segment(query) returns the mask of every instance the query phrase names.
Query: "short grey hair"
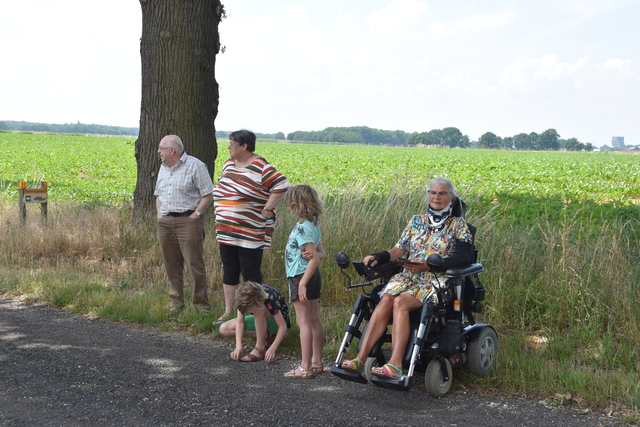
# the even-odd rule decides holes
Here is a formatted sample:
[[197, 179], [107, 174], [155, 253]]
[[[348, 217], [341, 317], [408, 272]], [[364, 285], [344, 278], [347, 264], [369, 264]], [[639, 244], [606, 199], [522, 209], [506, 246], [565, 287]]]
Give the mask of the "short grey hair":
[[443, 177], [439, 177], [434, 179], [430, 182], [429, 189], [432, 185], [437, 184], [442, 184], [446, 185], [449, 192], [453, 194], [455, 194], [454, 186], [452, 182], [448, 179]]
[[168, 135], [168, 136], [164, 138], [167, 138], [167, 140], [175, 150], [181, 153], [185, 152], [184, 151], [184, 146], [180, 138], [176, 135]]

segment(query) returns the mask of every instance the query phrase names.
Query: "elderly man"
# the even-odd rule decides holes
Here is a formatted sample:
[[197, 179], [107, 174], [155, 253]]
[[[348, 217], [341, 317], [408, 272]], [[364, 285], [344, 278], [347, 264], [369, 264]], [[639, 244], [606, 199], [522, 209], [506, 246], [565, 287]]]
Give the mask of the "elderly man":
[[186, 154], [181, 139], [175, 135], [168, 135], [161, 140], [158, 149], [158, 153], [162, 162], [158, 176], [155, 191], [158, 222], [157, 226], [158, 238], [162, 251], [166, 274], [170, 282], [169, 296], [171, 305], [170, 313], [175, 313], [184, 308], [183, 287], [183, 275], [185, 261], [191, 278], [193, 305], [202, 312], [209, 309], [207, 280], [203, 254], [204, 228], [204, 214], [212, 199], [213, 184], [206, 165], [195, 157]]

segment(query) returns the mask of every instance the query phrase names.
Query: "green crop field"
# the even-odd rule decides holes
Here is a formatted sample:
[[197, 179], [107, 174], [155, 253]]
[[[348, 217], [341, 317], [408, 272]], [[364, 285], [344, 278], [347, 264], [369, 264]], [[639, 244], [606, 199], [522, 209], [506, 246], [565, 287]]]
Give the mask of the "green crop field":
[[[532, 152], [485, 150], [462, 150], [278, 143], [259, 141], [256, 151], [270, 161], [294, 183], [307, 183], [315, 186], [328, 196], [347, 193], [359, 195], [386, 194], [390, 188], [420, 189], [434, 176], [448, 176], [458, 187], [459, 193], [495, 203], [518, 202], [532, 203], [534, 208], [542, 202], [560, 206], [587, 200], [599, 204], [613, 203], [617, 206], [640, 203], [640, 160], [637, 156], [612, 153]], [[129, 202], [135, 186], [136, 172], [133, 138], [100, 137], [76, 135], [0, 133], [0, 148], [6, 153], [0, 161], [0, 194], [8, 200], [16, 197], [17, 181], [25, 180], [32, 186], [38, 186], [40, 181], [49, 181], [51, 201], [73, 202], [92, 205], [113, 205]], [[227, 140], [222, 140], [214, 178], [227, 156]]]
[[48, 181], [50, 188], [48, 192], [51, 204], [57, 201], [108, 205], [121, 203], [131, 199], [136, 180], [136, 167], [134, 155], [134, 139], [57, 134], [34, 134], [0, 133], [0, 148], [6, 153], [0, 161], [0, 188], [4, 197], [17, 200], [17, 181], [27, 181], [29, 187], [39, 187], [40, 181]]

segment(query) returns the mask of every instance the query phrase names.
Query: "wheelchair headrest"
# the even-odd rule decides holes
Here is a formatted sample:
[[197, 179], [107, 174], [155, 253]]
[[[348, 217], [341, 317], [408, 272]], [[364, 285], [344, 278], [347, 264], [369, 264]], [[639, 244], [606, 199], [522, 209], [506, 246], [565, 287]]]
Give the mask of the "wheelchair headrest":
[[464, 218], [466, 214], [466, 205], [458, 196], [454, 196], [454, 198], [452, 201], [452, 215], [456, 217], [462, 217]]

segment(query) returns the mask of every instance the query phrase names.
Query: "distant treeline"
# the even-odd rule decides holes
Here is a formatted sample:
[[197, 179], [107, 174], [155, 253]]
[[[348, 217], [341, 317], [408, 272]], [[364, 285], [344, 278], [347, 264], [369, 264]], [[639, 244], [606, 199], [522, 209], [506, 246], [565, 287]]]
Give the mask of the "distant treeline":
[[[403, 145], [407, 144], [408, 133], [400, 130], [392, 131], [376, 129], [363, 126], [355, 127], [330, 127], [320, 131], [296, 131], [285, 135], [282, 131], [274, 134], [255, 133], [258, 138], [272, 139], [303, 142], [330, 143], [353, 144], [382, 145]], [[224, 131], [216, 131], [216, 138], [228, 137], [231, 132]]]
[[409, 134], [401, 130], [390, 131], [371, 128], [364, 126], [358, 126], [354, 127], [330, 127], [320, 131], [295, 131], [287, 135], [287, 140], [311, 142], [336, 142], [350, 144], [385, 145], [393, 146], [396, 145], [406, 145]]
[[574, 138], [562, 139], [555, 129], [548, 129], [540, 134], [534, 132], [528, 133], [521, 133], [511, 137], [500, 137], [491, 132], [486, 132], [476, 141], [472, 141], [456, 127], [449, 127], [442, 129], [434, 129], [429, 131], [408, 133], [400, 130], [392, 131], [375, 129], [364, 126], [357, 127], [330, 127], [320, 131], [296, 131], [287, 135], [287, 140], [310, 142], [377, 145], [398, 146], [434, 146], [456, 148], [479, 148], [521, 150], [556, 150], [563, 149], [575, 151], [593, 151], [595, 147], [590, 143], [583, 143]]
[[75, 123], [65, 124], [54, 124], [36, 123], [20, 121], [0, 121], [0, 129], [11, 131], [36, 132], [68, 133], [107, 135], [116, 135], [137, 136], [139, 131], [138, 127], [132, 128], [92, 124]]
[[[254, 132], [257, 138], [268, 139], [285, 140], [285, 135], [283, 132], [273, 133], [274, 134], [268, 133], [262, 133]], [[233, 131], [216, 131], [216, 138], [227, 138], [232, 132]]]
[[[475, 148], [533, 150], [556, 150], [563, 149], [573, 151], [593, 151], [595, 147], [590, 143], [583, 143], [574, 138], [562, 139], [555, 129], [548, 129], [539, 134], [535, 132], [523, 133], [508, 137], [501, 137], [488, 131], [473, 142], [456, 127], [409, 133], [401, 130], [390, 131], [360, 126], [352, 127], [329, 127], [320, 131], [295, 131], [285, 136], [284, 132], [270, 133], [256, 133], [257, 138], [302, 142], [402, 146], [435, 146], [455, 148]], [[137, 136], [139, 129], [122, 127], [80, 123], [70, 124], [52, 124], [11, 121], [0, 121], [0, 130], [64, 133]], [[216, 138], [222, 139], [228, 137], [231, 131], [216, 131]], [[612, 149], [606, 146], [602, 149]]]

